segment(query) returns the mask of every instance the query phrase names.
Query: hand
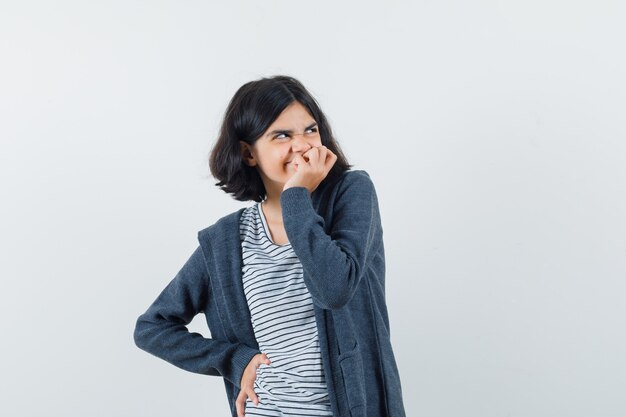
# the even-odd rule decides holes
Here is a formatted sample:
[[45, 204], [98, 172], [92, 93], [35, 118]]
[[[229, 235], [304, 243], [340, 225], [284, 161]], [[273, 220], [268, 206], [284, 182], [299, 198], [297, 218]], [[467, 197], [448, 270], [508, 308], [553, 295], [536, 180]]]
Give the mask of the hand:
[[265, 353], [259, 353], [253, 357], [245, 369], [241, 379], [240, 388], [240, 392], [236, 400], [237, 417], [244, 417], [245, 404], [248, 396], [257, 406], [260, 402], [254, 390], [254, 384], [256, 377], [256, 371], [261, 364], [269, 365], [271, 362]]
[[284, 185], [283, 191], [291, 187], [302, 186], [308, 189], [310, 195], [315, 190], [327, 175], [337, 160], [337, 156], [325, 146], [321, 146], [312, 148], [302, 155], [295, 156], [291, 162], [296, 172]]

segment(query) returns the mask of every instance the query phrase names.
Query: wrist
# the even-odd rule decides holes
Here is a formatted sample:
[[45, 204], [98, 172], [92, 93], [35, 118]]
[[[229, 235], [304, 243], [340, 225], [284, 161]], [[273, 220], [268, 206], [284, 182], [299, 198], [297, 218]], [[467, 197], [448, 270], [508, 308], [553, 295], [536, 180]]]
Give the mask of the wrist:
[[282, 191], [284, 192], [289, 189], [305, 189], [310, 197], [311, 193], [311, 192], [306, 186], [302, 185], [288, 185], [290, 186], [285, 186]]

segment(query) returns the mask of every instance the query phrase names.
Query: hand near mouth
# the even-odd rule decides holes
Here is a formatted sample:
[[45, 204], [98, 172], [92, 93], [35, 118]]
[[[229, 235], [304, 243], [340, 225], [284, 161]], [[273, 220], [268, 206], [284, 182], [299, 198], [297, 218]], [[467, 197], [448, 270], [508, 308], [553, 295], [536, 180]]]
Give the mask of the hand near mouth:
[[312, 148], [302, 155], [298, 155], [293, 158], [291, 162], [296, 172], [284, 185], [283, 191], [289, 188], [298, 186], [307, 188], [310, 194], [315, 190], [327, 175], [336, 161], [338, 157], [324, 145]]

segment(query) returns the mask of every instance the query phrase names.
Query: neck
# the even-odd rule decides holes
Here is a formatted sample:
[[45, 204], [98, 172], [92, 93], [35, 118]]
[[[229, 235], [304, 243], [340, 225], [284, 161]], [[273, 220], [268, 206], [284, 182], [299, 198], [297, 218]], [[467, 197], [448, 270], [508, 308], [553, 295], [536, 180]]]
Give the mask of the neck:
[[282, 209], [280, 203], [280, 194], [276, 195], [268, 192], [267, 198], [262, 202], [262, 206], [264, 211], [265, 216], [268, 221], [282, 223]]

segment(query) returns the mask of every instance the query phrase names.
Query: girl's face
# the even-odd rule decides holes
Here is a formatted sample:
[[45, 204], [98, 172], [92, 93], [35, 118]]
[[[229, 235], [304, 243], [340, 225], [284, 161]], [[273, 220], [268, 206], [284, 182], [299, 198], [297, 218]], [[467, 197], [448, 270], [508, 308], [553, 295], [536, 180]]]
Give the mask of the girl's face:
[[317, 123], [302, 104], [296, 101], [287, 107], [252, 146], [240, 140], [242, 153], [245, 163], [251, 166], [256, 166], [268, 193], [272, 190], [279, 194], [285, 183], [295, 172], [290, 162], [296, 155], [302, 155], [313, 147], [318, 147], [322, 145]]

